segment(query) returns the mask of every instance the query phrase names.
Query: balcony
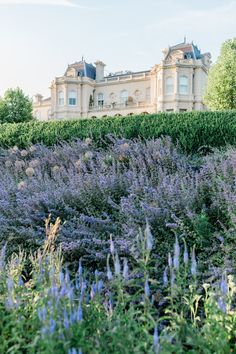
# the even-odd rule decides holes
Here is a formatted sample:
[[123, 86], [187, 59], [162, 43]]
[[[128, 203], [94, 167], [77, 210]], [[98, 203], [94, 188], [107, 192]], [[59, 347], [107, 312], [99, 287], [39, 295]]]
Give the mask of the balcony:
[[153, 106], [149, 103], [151, 102], [128, 102], [126, 103], [116, 103], [110, 104], [98, 105], [90, 106], [89, 108], [89, 112], [98, 112], [103, 111], [101, 112], [112, 111], [116, 111], [132, 109], [136, 109], [144, 107], [151, 107]]

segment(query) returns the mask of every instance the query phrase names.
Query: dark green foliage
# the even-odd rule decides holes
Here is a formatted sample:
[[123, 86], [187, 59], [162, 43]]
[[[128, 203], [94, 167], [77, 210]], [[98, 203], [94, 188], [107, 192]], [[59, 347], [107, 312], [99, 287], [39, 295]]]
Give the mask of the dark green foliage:
[[98, 146], [105, 145], [109, 139], [106, 135], [110, 135], [131, 139], [140, 137], [144, 139], [157, 138], [163, 135], [167, 135], [171, 137], [173, 141], [177, 141], [186, 153], [197, 152], [204, 150], [208, 151], [210, 147], [221, 147], [228, 144], [232, 145], [236, 145], [236, 111], [230, 112], [209, 112], [169, 113], [163, 113], [155, 115], [103, 118], [96, 120], [89, 119], [68, 121], [44, 122], [34, 122], [14, 124], [4, 124], [0, 125], [0, 146], [5, 147], [10, 147], [16, 145], [23, 148], [32, 144], [41, 143], [50, 146], [62, 141], [69, 141], [91, 137]]

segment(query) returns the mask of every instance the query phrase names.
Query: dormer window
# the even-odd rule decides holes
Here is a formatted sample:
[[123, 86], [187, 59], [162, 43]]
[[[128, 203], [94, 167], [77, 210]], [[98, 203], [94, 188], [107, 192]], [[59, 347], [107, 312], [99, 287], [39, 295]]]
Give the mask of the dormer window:
[[179, 79], [179, 94], [186, 95], [188, 94], [188, 77], [184, 76], [180, 76]]
[[69, 90], [68, 101], [69, 106], [76, 106], [77, 102], [76, 96], [76, 92], [75, 90], [71, 90], [70, 92]]

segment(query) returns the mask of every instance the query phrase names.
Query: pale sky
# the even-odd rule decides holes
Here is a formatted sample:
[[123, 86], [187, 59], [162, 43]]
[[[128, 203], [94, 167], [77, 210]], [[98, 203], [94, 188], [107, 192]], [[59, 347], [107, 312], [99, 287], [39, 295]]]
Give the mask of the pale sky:
[[162, 48], [182, 42], [185, 35], [188, 41], [194, 41], [203, 52], [211, 52], [213, 61], [217, 58], [222, 42], [236, 36], [236, 0], [110, 0], [0, 0], [0, 96], [4, 93], [7, 88], [20, 86], [30, 97], [38, 92], [46, 96], [51, 95], [48, 88], [54, 77], [63, 75], [68, 64], [80, 60], [83, 54], [87, 62], [94, 62], [99, 59], [107, 63], [106, 72], [112, 72], [123, 70], [129, 70], [136, 71], [149, 69], [162, 59]]

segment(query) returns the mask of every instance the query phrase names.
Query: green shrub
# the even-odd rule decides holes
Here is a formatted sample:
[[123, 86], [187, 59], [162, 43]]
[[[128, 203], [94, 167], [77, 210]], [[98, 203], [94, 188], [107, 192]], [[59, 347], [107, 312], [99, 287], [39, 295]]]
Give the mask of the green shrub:
[[228, 112], [209, 112], [169, 113], [164, 113], [146, 116], [112, 117], [95, 120], [90, 119], [57, 121], [51, 122], [34, 122], [14, 124], [4, 124], [0, 125], [0, 146], [5, 147], [10, 147], [16, 145], [23, 148], [31, 144], [42, 143], [50, 146], [62, 141], [71, 141], [75, 139], [82, 139], [90, 137], [100, 146], [106, 144], [109, 140], [108, 135], [111, 134], [117, 137], [129, 138], [130, 139], [141, 137], [146, 139], [157, 138], [163, 135], [169, 135], [174, 141], [178, 141], [181, 147], [187, 152], [195, 152], [212, 147], [221, 147], [228, 144], [232, 145], [236, 145], [236, 111]]

